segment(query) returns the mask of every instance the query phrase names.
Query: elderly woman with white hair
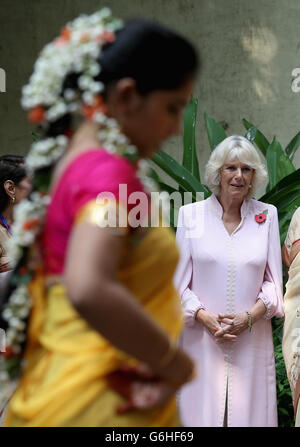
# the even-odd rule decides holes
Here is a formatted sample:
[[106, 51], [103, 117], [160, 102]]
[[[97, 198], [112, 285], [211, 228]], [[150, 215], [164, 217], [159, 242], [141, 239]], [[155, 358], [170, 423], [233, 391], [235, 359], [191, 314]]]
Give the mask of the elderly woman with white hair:
[[232, 135], [219, 144], [212, 153], [206, 167], [206, 181], [213, 193], [208, 199], [184, 206], [180, 209], [178, 223], [177, 240], [181, 253], [181, 259], [175, 277], [175, 283], [180, 292], [185, 318], [185, 325], [181, 340], [183, 349], [198, 363], [199, 373], [196, 379], [183, 387], [179, 395], [179, 407], [183, 426], [277, 426], [276, 381], [271, 321], [272, 316], [283, 317], [281, 253], [277, 212], [274, 206], [252, 199], [257, 187], [267, 179], [267, 173], [254, 146], [246, 138]]

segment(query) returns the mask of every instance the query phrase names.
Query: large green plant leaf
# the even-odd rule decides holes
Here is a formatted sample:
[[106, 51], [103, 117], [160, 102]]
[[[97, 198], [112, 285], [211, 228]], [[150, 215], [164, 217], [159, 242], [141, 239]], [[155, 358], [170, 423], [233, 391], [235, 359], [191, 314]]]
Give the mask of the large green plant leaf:
[[198, 99], [192, 97], [188, 105], [185, 109], [184, 116], [184, 142], [183, 161], [183, 165], [200, 183], [200, 176], [199, 167], [196, 149], [196, 143], [195, 132], [197, 115]]
[[293, 207], [292, 209], [288, 211], [283, 213], [279, 212], [278, 215], [279, 220], [279, 224], [280, 240], [282, 246], [284, 242], [285, 241], [289, 226], [291, 219], [295, 211], [295, 210]]
[[300, 191], [298, 188], [298, 190], [291, 192], [285, 196], [283, 200], [282, 199], [279, 206], [277, 206], [278, 213], [286, 213], [292, 210], [296, 210], [300, 205]]
[[254, 126], [250, 128], [247, 132], [245, 136], [245, 138], [246, 138], [252, 143], [253, 143], [256, 137], [256, 135], [258, 130], [256, 126]]
[[209, 143], [212, 151], [213, 150], [214, 150], [216, 146], [224, 140], [227, 136], [222, 126], [212, 118], [205, 112], [204, 113], [205, 122]]
[[[265, 157], [267, 153], [267, 149], [270, 144], [266, 137], [257, 129], [256, 134], [254, 140], [255, 143], [260, 150]], [[256, 127], [245, 119], [242, 120], [242, 121], [245, 128], [248, 130]]]
[[197, 180], [193, 176], [186, 168], [182, 166], [172, 157], [163, 151], [159, 151], [155, 153], [152, 159], [155, 164], [156, 164], [173, 179], [176, 181], [183, 191], [188, 192], [192, 192], [194, 200], [196, 197], [196, 192], [203, 192], [206, 199], [211, 193], [208, 188]]
[[285, 150], [285, 152], [290, 159], [291, 160], [293, 160], [295, 154], [300, 145], [300, 132], [297, 133], [297, 134], [290, 142], [287, 146]]
[[300, 188], [300, 169], [298, 169], [281, 180], [277, 184], [272, 190], [268, 192], [260, 198], [260, 200], [268, 203], [272, 203], [278, 205], [283, 196], [289, 193], [293, 188], [298, 187]]
[[264, 202], [270, 203], [276, 206], [278, 211], [279, 225], [281, 245], [284, 242], [288, 229], [291, 218], [296, 209], [300, 206], [300, 169], [287, 176], [283, 179], [270, 191], [259, 199]]
[[269, 178], [269, 186], [271, 190], [281, 179], [295, 171], [295, 169], [291, 161], [284, 152], [279, 142], [274, 138], [272, 142], [267, 149], [266, 159], [268, 168]]

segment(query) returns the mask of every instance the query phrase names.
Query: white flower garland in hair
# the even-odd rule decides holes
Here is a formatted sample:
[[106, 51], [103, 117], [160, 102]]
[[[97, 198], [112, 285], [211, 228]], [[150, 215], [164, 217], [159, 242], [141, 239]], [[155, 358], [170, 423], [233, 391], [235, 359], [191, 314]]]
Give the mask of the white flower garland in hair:
[[50, 166], [58, 160], [62, 156], [66, 149], [68, 145], [68, 137], [61, 135], [55, 138], [48, 138], [32, 144], [30, 152], [26, 158], [26, 165], [29, 171], [35, 171], [35, 170]]

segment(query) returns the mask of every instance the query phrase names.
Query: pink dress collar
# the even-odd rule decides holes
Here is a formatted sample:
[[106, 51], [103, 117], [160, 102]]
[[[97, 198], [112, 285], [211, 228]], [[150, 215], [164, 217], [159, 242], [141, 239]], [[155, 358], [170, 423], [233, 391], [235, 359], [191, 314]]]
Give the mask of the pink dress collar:
[[[216, 215], [221, 219], [222, 219], [223, 213], [223, 208], [215, 194], [213, 194], [206, 200], [208, 200], [210, 207], [210, 208], [214, 213]], [[241, 219], [245, 218], [249, 211], [249, 207], [250, 201], [245, 199], [242, 204], [241, 209]]]

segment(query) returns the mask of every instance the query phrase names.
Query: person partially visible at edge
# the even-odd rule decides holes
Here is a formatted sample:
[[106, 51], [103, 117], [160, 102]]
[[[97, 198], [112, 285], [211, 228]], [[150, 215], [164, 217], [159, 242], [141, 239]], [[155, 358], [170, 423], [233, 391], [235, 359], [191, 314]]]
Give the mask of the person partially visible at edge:
[[286, 367], [287, 374], [292, 393], [295, 419], [295, 426], [299, 428], [300, 424], [299, 395], [300, 397], [300, 348], [300, 292], [299, 288], [300, 280], [300, 260], [299, 256], [300, 246], [300, 208], [297, 208], [292, 217], [284, 244], [282, 250], [283, 261], [288, 271], [288, 280], [286, 284], [286, 291], [284, 297], [284, 306], [285, 316], [283, 333], [282, 350]]
[[[72, 134], [67, 150], [54, 171], [51, 189], [51, 202], [48, 208], [42, 238], [43, 260], [30, 286], [33, 303], [29, 325], [24, 367], [18, 387], [10, 403], [5, 426], [173, 426], [178, 424], [175, 396], [176, 390], [195, 375], [194, 363], [176, 344], [181, 328], [180, 301], [172, 281], [178, 257], [175, 239], [171, 229], [161, 226], [153, 228], [131, 227], [101, 228], [102, 218], [112, 205], [111, 193], [129, 213], [133, 208], [132, 202], [118, 196], [119, 184], [126, 184], [128, 195], [145, 191], [145, 182], [138, 175], [139, 158], [150, 158], [168, 137], [179, 133], [183, 110], [192, 94], [198, 62], [194, 47], [182, 37], [167, 28], [141, 19], [129, 21], [116, 32], [97, 26], [101, 11], [89, 17], [81, 17], [65, 27], [60, 37], [54, 44], [57, 52], [49, 62], [49, 70], [43, 69], [46, 59], [36, 64], [36, 80], [41, 71], [45, 77], [53, 75], [51, 70], [60, 60], [69, 61], [68, 75], [57, 86], [61, 108], [66, 108], [75, 98], [84, 116], [81, 123], [71, 127], [74, 111], [50, 121], [49, 105], [41, 103], [29, 112], [32, 119], [42, 120], [43, 138]], [[78, 64], [84, 49], [92, 52], [92, 61], [84, 60], [85, 76], [74, 72], [74, 65]], [[100, 192], [108, 193], [109, 199], [100, 204], [96, 200]], [[137, 148], [137, 159], [131, 161], [134, 152], [125, 137]], [[123, 148], [123, 153], [114, 153], [114, 146]], [[29, 154], [27, 161], [34, 163], [34, 156]], [[45, 294], [42, 286], [44, 279], [47, 287]], [[75, 40], [82, 49], [70, 44]], [[28, 98], [27, 106], [32, 99], [27, 88]], [[98, 94], [103, 83], [104, 91]]]
[[24, 198], [31, 192], [31, 182], [29, 177], [26, 172], [25, 165], [25, 160], [23, 156], [13, 155], [0, 156], [0, 274], [8, 271], [12, 268], [11, 261], [8, 256], [7, 249], [8, 242], [11, 236], [11, 226], [13, 222], [13, 208]]
[[242, 427], [277, 426], [276, 375], [271, 320], [272, 316], [283, 317], [281, 255], [277, 211], [274, 206], [252, 199], [257, 186], [266, 179], [267, 173], [254, 146], [245, 138], [240, 136], [232, 136], [227, 138], [214, 149], [206, 167], [207, 184], [213, 193], [207, 200], [184, 206], [180, 209], [178, 221], [182, 224], [177, 231], [177, 240], [182, 254], [174, 281], [181, 295], [185, 321], [181, 346], [201, 368], [201, 372], [193, 382], [184, 386], [179, 393], [179, 409], [183, 424], [189, 426], [237, 426]]

